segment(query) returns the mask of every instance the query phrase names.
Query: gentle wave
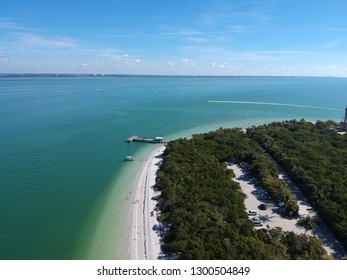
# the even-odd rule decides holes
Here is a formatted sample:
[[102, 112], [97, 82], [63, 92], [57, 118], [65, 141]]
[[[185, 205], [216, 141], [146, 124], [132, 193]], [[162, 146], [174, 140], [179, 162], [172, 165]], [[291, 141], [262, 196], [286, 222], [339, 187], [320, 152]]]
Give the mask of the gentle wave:
[[295, 104], [279, 103], [264, 102], [238, 101], [217, 100], [216, 100], [207, 100], [207, 102], [212, 103], [222, 103], [241, 104], [261, 105], [279, 106], [294, 107], [302, 108], [327, 110], [340, 111], [344, 111], [343, 109], [327, 107], [316, 106], [304, 105]]

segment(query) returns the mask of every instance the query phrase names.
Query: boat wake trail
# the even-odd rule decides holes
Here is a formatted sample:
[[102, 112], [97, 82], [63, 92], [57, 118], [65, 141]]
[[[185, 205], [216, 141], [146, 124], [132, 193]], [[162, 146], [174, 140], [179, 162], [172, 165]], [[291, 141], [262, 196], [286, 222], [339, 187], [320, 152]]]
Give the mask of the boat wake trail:
[[207, 100], [208, 103], [222, 103], [241, 104], [260, 105], [279, 106], [293, 107], [302, 108], [314, 109], [327, 110], [340, 111], [344, 111], [343, 109], [328, 107], [314, 106], [304, 105], [294, 104], [280, 103], [262, 102], [242, 101], [237, 101], [217, 100]]

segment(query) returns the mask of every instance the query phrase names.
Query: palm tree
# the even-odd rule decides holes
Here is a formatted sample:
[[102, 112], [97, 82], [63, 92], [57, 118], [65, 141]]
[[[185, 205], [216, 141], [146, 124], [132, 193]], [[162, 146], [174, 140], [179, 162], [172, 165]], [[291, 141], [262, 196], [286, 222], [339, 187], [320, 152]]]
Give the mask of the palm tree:
[[305, 231], [304, 235], [306, 235], [306, 233], [308, 230], [312, 230], [316, 228], [316, 224], [314, 219], [310, 216], [306, 215], [308, 216], [302, 217], [299, 220], [296, 224], [298, 226], [305, 229]]

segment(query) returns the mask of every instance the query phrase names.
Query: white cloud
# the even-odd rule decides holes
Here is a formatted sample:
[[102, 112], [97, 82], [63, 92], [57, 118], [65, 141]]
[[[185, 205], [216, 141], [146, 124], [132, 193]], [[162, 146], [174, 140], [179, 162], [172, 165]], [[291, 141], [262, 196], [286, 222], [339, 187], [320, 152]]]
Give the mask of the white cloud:
[[345, 40], [344, 38], [341, 38], [334, 40], [321, 46], [320, 49], [324, 50], [328, 50], [333, 49], [341, 45]]
[[49, 48], [70, 48], [77, 47], [77, 42], [74, 40], [69, 38], [59, 37], [50, 37], [52, 38], [45, 37], [31, 33], [16, 33], [15, 36], [20, 44], [24, 46], [31, 46]]
[[272, 60], [275, 58], [269, 54], [264, 54], [251, 51], [238, 51], [226, 48], [216, 45], [210, 46], [212, 45], [201, 46], [203, 45], [181, 45], [181, 51], [192, 57], [197, 58], [197, 56], [199, 60], [212, 61], [226, 61], [226, 59], [232, 61], [232, 60], [237, 61], [253, 61]]
[[25, 31], [38, 31], [40, 30], [28, 27], [22, 25], [16, 21], [12, 19], [8, 18], [0, 17], [0, 29], [16, 30]]
[[16, 22], [9, 20], [11, 19], [4, 18], [0, 18], [0, 28], [3, 29], [19, 29], [21, 28]]
[[301, 55], [299, 54], [306, 55], [318, 55], [322, 53], [318, 52], [308, 51], [304, 51], [286, 50], [276, 50], [260, 51], [254, 50], [256, 51], [252, 51], [252, 53], [257, 54], [262, 54], [279, 55]]
[[346, 70], [347, 67], [341, 65], [335, 64], [331, 64], [333, 65], [317, 65], [313, 67], [313, 69], [318, 70], [331, 70], [329, 71], [338, 70]]
[[270, 11], [268, 3], [261, 1], [211, 1], [205, 8], [205, 12], [200, 16], [199, 25], [208, 26], [223, 26], [227, 27], [231, 26], [235, 24], [239, 24], [240, 20], [249, 22], [255, 24], [257, 24], [270, 21], [272, 18], [269, 14]]
[[0, 62], [4, 63], [8, 63], [9, 61], [9, 59], [4, 56], [0, 56]]
[[182, 59], [180, 62], [181, 65], [187, 66], [188, 64], [188, 60], [186, 59]]

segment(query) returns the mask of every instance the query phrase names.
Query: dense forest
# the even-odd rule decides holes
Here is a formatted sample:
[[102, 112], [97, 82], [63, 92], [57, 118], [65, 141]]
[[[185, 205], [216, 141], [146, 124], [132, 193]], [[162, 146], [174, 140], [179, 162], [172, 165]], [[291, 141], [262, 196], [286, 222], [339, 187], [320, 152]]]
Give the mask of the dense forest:
[[[303, 234], [297, 235], [292, 232], [284, 232], [280, 228], [255, 230], [254, 226], [249, 220], [244, 203], [245, 196], [241, 191], [240, 186], [232, 180], [233, 173], [226, 168], [226, 161], [242, 162], [247, 163], [249, 169], [257, 179], [257, 184], [265, 188], [268, 192], [273, 202], [285, 202], [285, 216], [297, 215], [298, 207], [297, 202], [283, 181], [278, 178], [277, 170], [275, 164], [270, 161], [258, 143], [258, 137], [250, 137], [243, 131], [239, 129], [220, 129], [214, 132], [194, 135], [191, 139], [180, 139], [169, 142], [164, 154], [164, 160], [157, 174], [156, 188], [162, 192], [158, 198], [161, 212], [158, 218], [162, 225], [163, 242], [162, 250], [173, 258], [182, 259], [326, 259], [326, 253], [317, 238]], [[255, 136], [257, 131], [253, 127], [248, 134]]]
[[346, 249], [347, 247], [347, 136], [338, 134], [334, 129], [331, 129], [331, 122], [323, 122], [319, 121], [315, 124], [302, 121], [295, 121], [279, 122], [252, 128], [248, 130], [249, 137], [261, 145], [286, 171], [318, 212], [320, 216]]

